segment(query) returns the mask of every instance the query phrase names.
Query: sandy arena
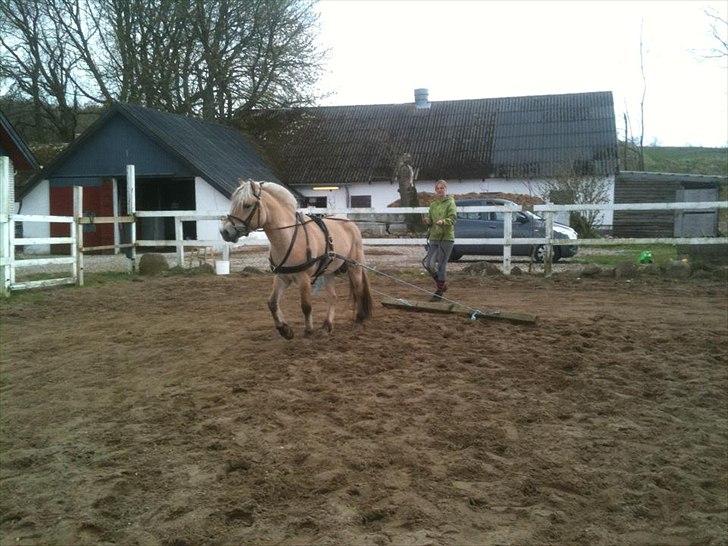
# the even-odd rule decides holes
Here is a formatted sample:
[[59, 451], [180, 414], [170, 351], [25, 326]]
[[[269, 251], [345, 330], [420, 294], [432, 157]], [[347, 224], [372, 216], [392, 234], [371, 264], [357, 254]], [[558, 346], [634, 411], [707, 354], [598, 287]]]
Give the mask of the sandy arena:
[[[127, 544], [184, 546], [220, 544], [461, 545], [503, 544], [666, 545], [728, 545], [728, 292], [724, 283], [708, 280], [675, 282], [659, 279], [546, 280], [527, 276], [493, 279], [454, 274], [448, 296], [474, 306], [535, 313], [541, 320], [535, 328], [386, 309], [377, 304], [375, 318], [363, 328], [354, 328], [348, 308], [348, 291], [342, 279], [335, 332], [304, 338], [297, 296], [290, 290], [282, 307], [298, 336], [289, 343], [277, 335], [266, 307], [271, 276], [235, 273], [229, 276], [169, 276], [24, 295], [0, 306], [2, 326], [0, 543], [5, 544]], [[375, 290], [411, 298], [416, 294], [382, 277], [371, 278]], [[318, 297], [314, 309], [317, 324], [323, 320], [324, 300]], [[412, 273], [407, 280], [429, 286]]]

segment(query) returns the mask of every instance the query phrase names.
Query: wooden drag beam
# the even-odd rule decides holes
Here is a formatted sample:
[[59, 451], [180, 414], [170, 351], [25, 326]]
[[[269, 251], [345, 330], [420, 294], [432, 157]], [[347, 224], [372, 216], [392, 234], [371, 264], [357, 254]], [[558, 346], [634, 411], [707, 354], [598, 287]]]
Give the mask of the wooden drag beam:
[[[446, 313], [469, 317], [473, 316], [473, 312], [468, 310], [457, 304], [445, 302], [424, 302], [401, 299], [383, 298], [382, 303], [383, 307], [401, 309], [417, 312], [442, 313]], [[521, 325], [535, 325], [537, 321], [537, 316], [525, 313], [503, 311], [488, 309], [481, 309], [474, 317], [480, 320], [500, 320]]]

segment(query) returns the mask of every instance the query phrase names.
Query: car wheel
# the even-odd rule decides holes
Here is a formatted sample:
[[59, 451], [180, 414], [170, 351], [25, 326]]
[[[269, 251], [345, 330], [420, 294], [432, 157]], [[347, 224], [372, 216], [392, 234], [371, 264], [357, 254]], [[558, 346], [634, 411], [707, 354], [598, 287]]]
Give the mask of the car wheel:
[[463, 256], [463, 254], [459, 252], [455, 251], [452, 251], [449, 257], [448, 261], [451, 262], [456, 262], [460, 260]]
[[[533, 258], [535, 262], [542, 263], [544, 260], [546, 249], [545, 245], [540, 245], [534, 249]], [[553, 256], [552, 261], [555, 262], [559, 261], [561, 258], [561, 252], [559, 246], [553, 246]]]

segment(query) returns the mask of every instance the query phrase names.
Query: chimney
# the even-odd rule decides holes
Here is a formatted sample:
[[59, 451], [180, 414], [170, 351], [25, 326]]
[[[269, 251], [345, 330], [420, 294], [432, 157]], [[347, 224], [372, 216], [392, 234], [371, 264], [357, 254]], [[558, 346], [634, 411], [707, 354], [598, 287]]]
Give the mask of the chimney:
[[428, 88], [420, 88], [414, 90], [415, 100], [415, 109], [429, 109], [431, 105], [428, 99]]

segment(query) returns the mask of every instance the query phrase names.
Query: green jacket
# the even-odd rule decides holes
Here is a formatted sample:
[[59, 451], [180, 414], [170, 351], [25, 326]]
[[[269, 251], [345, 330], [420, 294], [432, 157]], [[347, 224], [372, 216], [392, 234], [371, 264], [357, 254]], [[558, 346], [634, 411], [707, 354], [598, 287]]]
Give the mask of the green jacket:
[[[450, 241], [454, 241], [454, 226], [456, 219], [456, 207], [454, 198], [451, 196], [447, 196], [441, 199], [437, 199], [431, 203], [428, 214], [430, 219], [429, 240]], [[444, 220], [444, 225], [436, 225], [435, 222], [440, 219]]]

